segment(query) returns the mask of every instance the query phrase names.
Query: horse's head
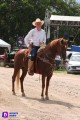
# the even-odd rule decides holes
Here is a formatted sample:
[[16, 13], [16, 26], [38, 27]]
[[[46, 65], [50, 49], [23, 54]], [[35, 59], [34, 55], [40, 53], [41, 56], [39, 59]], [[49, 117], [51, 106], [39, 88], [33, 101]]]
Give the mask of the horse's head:
[[55, 60], [56, 55], [59, 55], [63, 60], [65, 64], [66, 56], [66, 52], [68, 44], [68, 40], [67, 42], [64, 38], [58, 38], [60, 39], [56, 39], [52, 41], [44, 48], [44, 52], [42, 52], [43, 56], [45, 55], [46, 57], [44, 58], [48, 57], [46, 58], [51, 60], [49, 61]]
[[66, 52], [68, 44], [68, 41], [63, 38], [59, 38], [61, 39], [58, 39], [57, 49], [57, 53], [58, 53], [64, 61], [66, 58]]

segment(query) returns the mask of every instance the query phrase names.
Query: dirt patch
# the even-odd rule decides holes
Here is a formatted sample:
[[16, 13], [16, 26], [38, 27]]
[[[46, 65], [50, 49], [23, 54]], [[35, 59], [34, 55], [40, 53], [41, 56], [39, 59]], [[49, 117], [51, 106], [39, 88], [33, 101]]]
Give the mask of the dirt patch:
[[[24, 86], [26, 97], [22, 97], [21, 95], [21, 91], [19, 90], [18, 92], [16, 89], [16, 96], [12, 95], [12, 90], [11, 92], [12, 86], [12, 79], [13, 68], [8, 68], [0, 67], [0, 120], [3, 120], [2, 116], [2, 112], [7, 111], [8, 113], [13, 112], [18, 112], [18, 114], [14, 119], [15, 120], [80, 120], [80, 75], [75, 75], [64, 73], [54, 73], [53, 77], [51, 78], [49, 90], [49, 96], [50, 100], [48, 100], [42, 101], [41, 98], [41, 79], [39, 82], [39, 75], [35, 74], [35, 75], [31, 77], [32, 76], [27, 75], [24, 81]], [[13, 120], [13, 117], [10, 119], [9, 117], [5, 119], [8, 120]]]

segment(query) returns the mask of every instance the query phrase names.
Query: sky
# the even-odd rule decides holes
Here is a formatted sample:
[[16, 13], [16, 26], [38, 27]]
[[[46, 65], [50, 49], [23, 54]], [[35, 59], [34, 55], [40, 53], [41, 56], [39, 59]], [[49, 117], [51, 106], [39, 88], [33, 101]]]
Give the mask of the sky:
[[76, 0], [76, 2], [80, 3], [80, 0]]

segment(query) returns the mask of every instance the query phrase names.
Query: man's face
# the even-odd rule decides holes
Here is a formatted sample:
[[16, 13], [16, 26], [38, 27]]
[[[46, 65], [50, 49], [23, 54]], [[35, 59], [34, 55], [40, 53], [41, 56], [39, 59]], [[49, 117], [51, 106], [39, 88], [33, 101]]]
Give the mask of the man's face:
[[42, 26], [41, 22], [37, 22], [36, 25], [36, 27], [41, 27]]

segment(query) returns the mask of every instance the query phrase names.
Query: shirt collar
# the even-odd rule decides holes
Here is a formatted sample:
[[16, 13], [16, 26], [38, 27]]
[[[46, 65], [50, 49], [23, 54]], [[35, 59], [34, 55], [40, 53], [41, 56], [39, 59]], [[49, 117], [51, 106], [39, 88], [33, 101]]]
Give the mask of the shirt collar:
[[[36, 27], [35, 30], [39, 32]], [[40, 32], [42, 30], [41, 28]]]

